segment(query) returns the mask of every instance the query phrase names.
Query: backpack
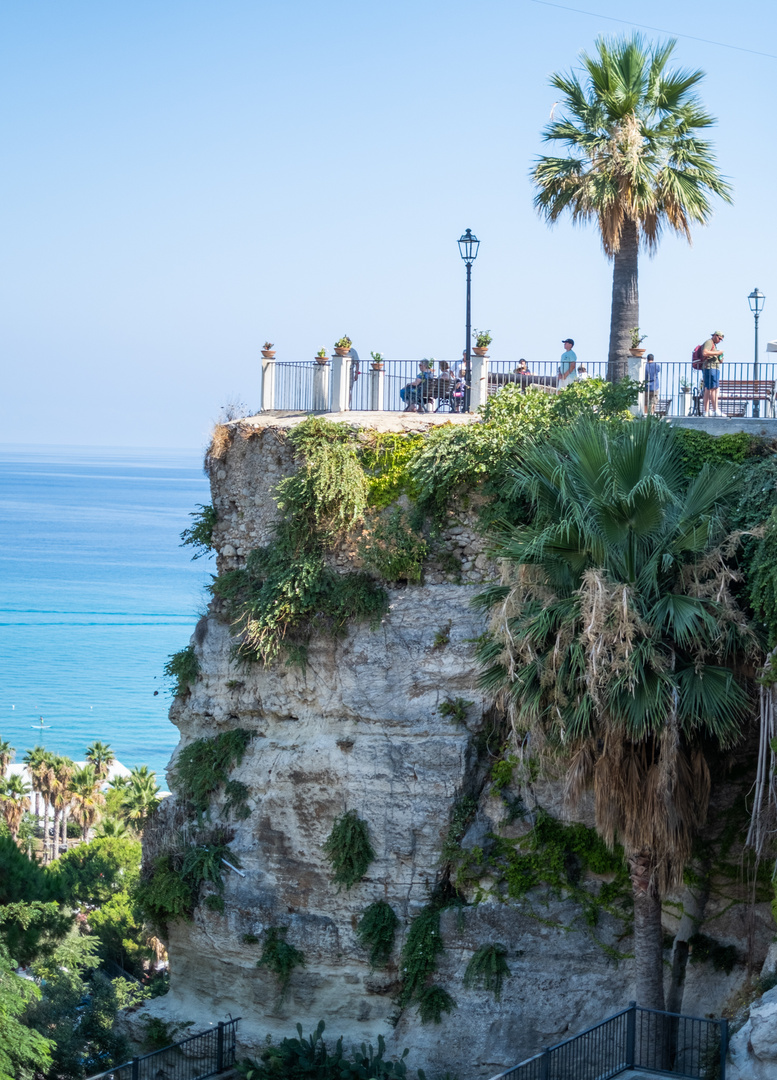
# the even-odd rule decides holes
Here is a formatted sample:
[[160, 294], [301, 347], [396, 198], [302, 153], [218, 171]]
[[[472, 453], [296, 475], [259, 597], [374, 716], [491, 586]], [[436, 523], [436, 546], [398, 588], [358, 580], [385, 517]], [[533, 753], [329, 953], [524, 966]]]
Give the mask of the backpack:
[[703, 345], [699, 344], [693, 349], [692, 356], [692, 369], [699, 370], [703, 368]]

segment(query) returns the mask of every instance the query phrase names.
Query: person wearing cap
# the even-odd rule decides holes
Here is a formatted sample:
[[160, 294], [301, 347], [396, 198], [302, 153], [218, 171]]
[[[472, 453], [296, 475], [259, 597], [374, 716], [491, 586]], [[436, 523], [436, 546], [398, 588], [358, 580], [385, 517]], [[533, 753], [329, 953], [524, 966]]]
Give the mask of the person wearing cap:
[[709, 339], [704, 342], [702, 349], [703, 371], [702, 369], [704, 391], [703, 396], [702, 415], [722, 417], [726, 415], [717, 409], [717, 405], [720, 370], [723, 359], [723, 352], [718, 347], [725, 335], [719, 331], [713, 331]]
[[575, 380], [577, 372], [577, 357], [573, 350], [574, 344], [574, 339], [568, 338], [563, 340], [564, 350], [559, 363], [558, 370], [557, 388], [561, 390], [566, 388]]

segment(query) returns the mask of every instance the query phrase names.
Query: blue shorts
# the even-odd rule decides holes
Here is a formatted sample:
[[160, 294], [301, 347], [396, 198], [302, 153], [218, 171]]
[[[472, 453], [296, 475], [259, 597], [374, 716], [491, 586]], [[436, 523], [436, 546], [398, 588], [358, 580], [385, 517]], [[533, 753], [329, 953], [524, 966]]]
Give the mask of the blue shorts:
[[720, 370], [716, 368], [714, 369], [709, 369], [705, 368], [703, 371], [703, 383], [704, 389], [709, 390], [717, 389], [719, 384]]

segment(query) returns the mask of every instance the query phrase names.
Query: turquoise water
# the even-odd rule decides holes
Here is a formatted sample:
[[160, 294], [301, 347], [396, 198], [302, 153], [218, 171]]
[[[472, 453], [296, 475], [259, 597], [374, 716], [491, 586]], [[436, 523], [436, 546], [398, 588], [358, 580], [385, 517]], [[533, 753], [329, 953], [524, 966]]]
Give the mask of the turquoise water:
[[[207, 603], [204, 589], [214, 568], [212, 559], [191, 560], [191, 548], [180, 547], [180, 531], [190, 523], [189, 512], [211, 500], [200, 451], [0, 446], [0, 736], [17, 748], [17, 759], [34, 743], [81, 760], [87, 745], [96, 739], [108, 742], [124, 765], [146, 764], [161, 774], [177, 741], [177, 729], [166, 719], [171, 697], [162, 670], [168, 656], [188, 643], [197, 618]], [[38, 731], [41, 715], [47, 727]]]

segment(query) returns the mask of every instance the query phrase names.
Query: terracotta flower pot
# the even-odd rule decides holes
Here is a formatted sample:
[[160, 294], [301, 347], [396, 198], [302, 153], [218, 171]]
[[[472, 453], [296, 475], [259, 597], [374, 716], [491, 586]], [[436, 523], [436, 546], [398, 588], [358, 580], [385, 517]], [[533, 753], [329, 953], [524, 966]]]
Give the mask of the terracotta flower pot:
[[371, 366], [372, 370], [377, 371], [379, 371], [383, 370], [384, 366], [382, 363], [372, 363]]
[[276, 350], [269, 350], [261, 349], [262, 357], [266, 359], [273, 359], [276, 354]]
[[630, 355], [634, 357], [642, 357], [647, 350], [643, 348], [630, 348], [629, 351]]
[[316, 356], [314, 358], [316, 362], [323, 365], [324, 364], [328, 363], [329, 359], [329, 357], [322, 357]]
[[350, 348], [336, 347], [334, 349], [336, 355], [343, 357], [349, 355], [350, 351]]
[[475, 346], [472, 350], [476, 356], [481, 357], [485, 357], [488, 352], [488, 346], [482, 347]]

